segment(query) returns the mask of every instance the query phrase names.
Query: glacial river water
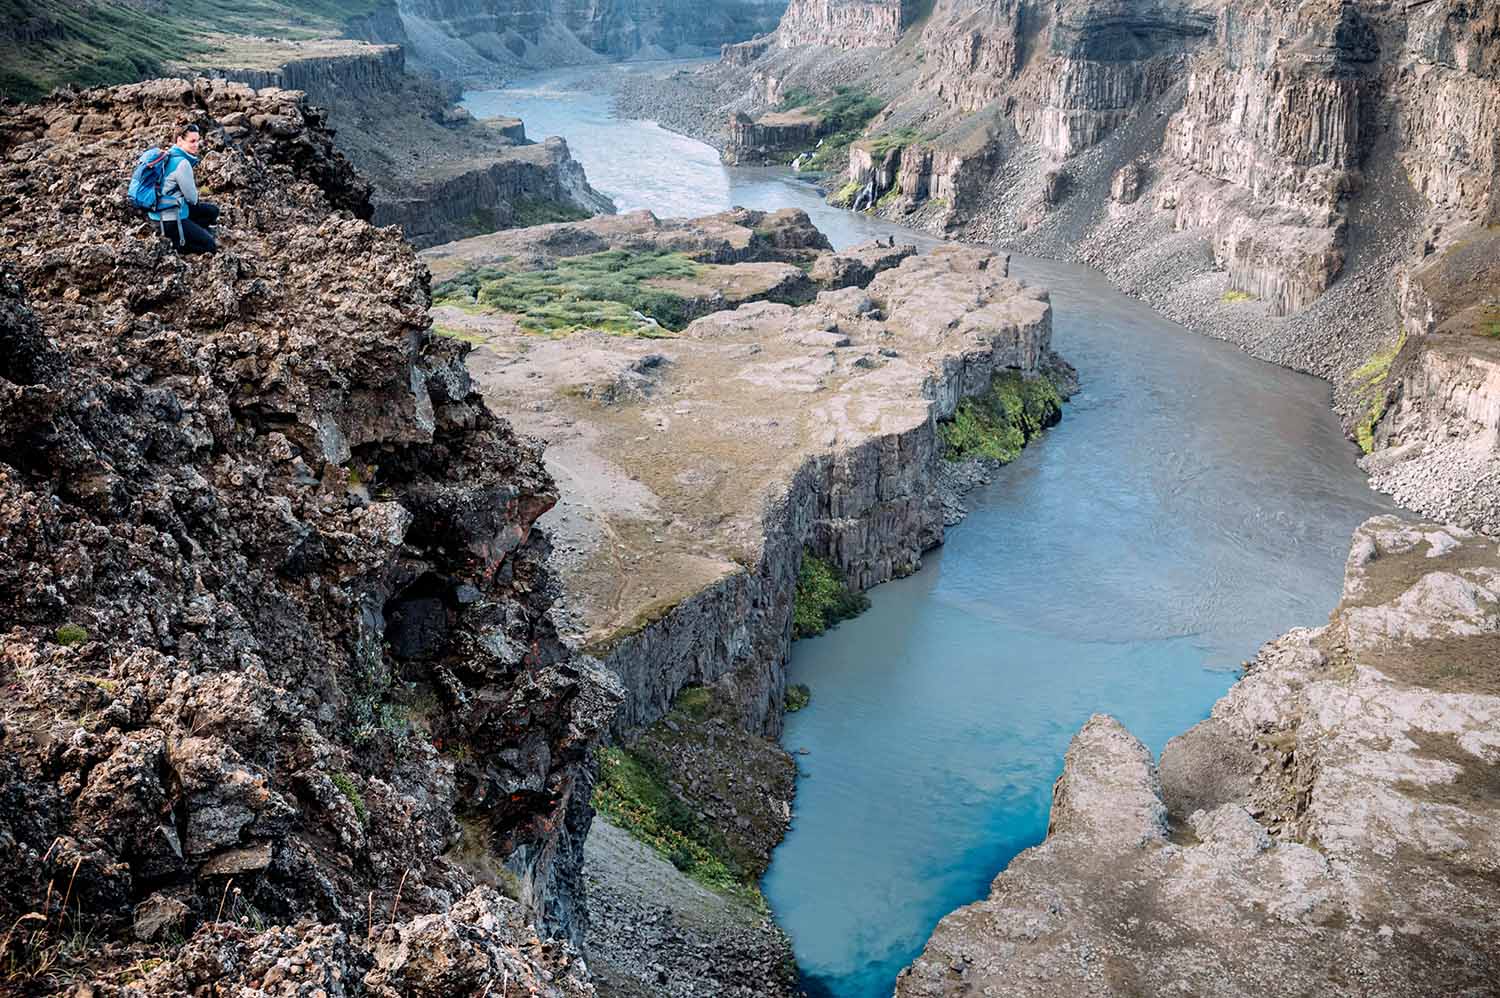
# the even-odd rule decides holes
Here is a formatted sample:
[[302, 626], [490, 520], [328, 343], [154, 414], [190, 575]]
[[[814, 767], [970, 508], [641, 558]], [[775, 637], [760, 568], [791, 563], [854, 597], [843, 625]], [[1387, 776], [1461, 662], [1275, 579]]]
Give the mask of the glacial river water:
[[[789, 717], [783, 744], [800, 755], [794, 823], [762, 886], [791, 940], [811, 994], [851, 998], [886, 996], [944, 913], [987, 894], [989, 882], [1017, 852], [1043, 839], [1054, 781], [1070, 738], [1094, 711], [1115, 714], [1154, 751], [1204, 716], [1260, 644], [1293, 626], [1321, 624], [1337, 600], [1350, 533], [1362, 519], [1393, 507], [1367, 486], [1330, 410], [1324, 383], [1265, 364], [1162, 319], [1085, 267], [1016, 257], [1013, 273], [1051, 289], [1055, 348], [1079, 369], [1084, 387], [1056, 427], [968, 501], [972, 512], [916, 575], [872, 590], [872, 610], [821, 637], [794, 645], [790, 679], [812, 687], [812, 705]], [[734, 206], [804, 208], [839, 247], [885, 233], [931, 242], [896, 226], [830, 208], [785, 170], [725, 169], [712, 149], [648, 123], [615, 120], [607, 97], [580, 91], [577, 71], [530, 79], [508, 90], [468, 94], [465, 103], [475, 115], [519, 114], [533, 137], [563, 134], [593, 182], [625, 209], [646, 207], [663, 216], [701, 214]]]

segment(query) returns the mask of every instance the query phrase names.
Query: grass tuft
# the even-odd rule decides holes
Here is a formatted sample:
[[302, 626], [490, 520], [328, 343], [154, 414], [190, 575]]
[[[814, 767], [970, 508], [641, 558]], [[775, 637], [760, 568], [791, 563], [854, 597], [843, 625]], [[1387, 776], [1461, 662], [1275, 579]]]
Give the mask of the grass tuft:
[[351, 804], [359, 821], [363, 825], [368, 825], [369, 815], [365, 803], [351, 775], [345, 772], [332, 773], [330, 778], [338, 790]]
[[69, 623], [58, 627], [54, 635], [56, 643], [69, 647], [84, 643], [89, 639], [89, 632], [83, 627], [76, 624]]
[[508, 271], [491, 266], [466, 271], [434, 289], [434, 304], [470, 305], [474, 303], [494, 311], [516, 315], [521, 328], [532, 333], [562, 335], [584, 329], [651, 337], [682, 329], [689, 321], [688, 304], [681, 296], [652, 287], [646, 282], [658, 278], [696, 278], [699, 265], [682, 253], [610, 251], [559, 260], [554, 266], [532, 271]]
[[842, 621], [856, 616], [869, 607], [870, 601], [864, 594], [851, 592], [842, 575], [828, 562], [808, 552], [804, 552], [800, 563], [793, 610], [793, 640], [818, 635]]
[[1364, 411], [1355, 425], [1355, 438], [1364, 454], [1370, 454], [1374, 448], [1374, 431], [1385, 412], [1388, 397], [1387, 384], [1392, 365], [1405, 343], [1404, 330], [1391, 346], [1375, 354], [1350, 376]]

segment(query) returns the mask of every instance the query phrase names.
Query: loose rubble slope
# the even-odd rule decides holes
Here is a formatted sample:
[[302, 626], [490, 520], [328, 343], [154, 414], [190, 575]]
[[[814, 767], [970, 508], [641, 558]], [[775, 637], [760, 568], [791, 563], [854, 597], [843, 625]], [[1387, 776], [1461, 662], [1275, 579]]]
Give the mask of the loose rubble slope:
[[1500, 994], [1500, 596], [1500, 553], [1493, 539], [1454, 528], [1381, 516], [1366, 522], [1355, 534], [1341, 603], [1325, 628], [1295, 630], [1265, 646], [1208, 719], [1167, 745], [1158, 768], [1146, 748], [1111, 717], [1094, 716], [1074, 740], [1055, 790], [1048, 838], [1016, 858], [994, 882], [988, 899], [948, 915], [898, 985], [897, 996], [1162, 994], [1411, 996]]
[[[566, 943], [538, 943], [531, 919], [581, 935], [574, 889], [588, 793], [582, 762], [616, 698], [604, 677], [572, 665], [550, 622], [545, 537], [531, 527], [557, 498], [537, 451], [487, 410], [464, 369], [462, 344], [429, 336], [427, 272], [395, 230], [370, 227], [369, 189], [334, 150], [322, 117], [293, 92], [166, 80], [0, 107], [0, 257], [9, 262], [0, 309], [0, 677], [0, 843], [10, 860], [0, 878], [5, 984], [44, 992], [66, 979], [97, 982], [92, 992], [326, 994], [592, 994], [583, 966]], [[198, 119], [210, 136], [198, 183], [224, 209], [218, 255], [183, 259], [122, 206], [129, 165], [177, 114]]]

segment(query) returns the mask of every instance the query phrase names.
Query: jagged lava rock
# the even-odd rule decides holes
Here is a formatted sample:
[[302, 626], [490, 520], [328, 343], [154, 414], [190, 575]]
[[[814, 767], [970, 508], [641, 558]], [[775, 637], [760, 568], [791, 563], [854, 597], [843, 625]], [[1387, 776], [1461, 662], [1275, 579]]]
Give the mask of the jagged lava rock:
[[[428, 273], [396, 230], [370, 227], [370, 189], [334, 149], [321, 115], [296, 93], [211, 81], [165, 80], [0, 107], [0, 254], [8, 263], [0, 301], [0, 672], [8, 692], [0, 714], [0, 840], [7, 854], [0, 911], [9, 924], [30, 910], [62, 920], [63, 888], [97, 940], [124, 938], [135, 924], [155, 948], [109, 944], [89, 973], [165, 956], [155, 995], [248, 985], [261, 974], [237, 954], [310, 947], [332, 953], [318, 970], [350, 982], [370, 966], [372, 944], [445, 918], [480, 951], [519, 952], [489, 918], [502, 887], [522, 899], [515, 909], [559, 929], [582, 932], [573, 886], [587, 814], [586, 754], [616, 699], [609, 678], [572, 660], [551, 626], [546, 538], [532, 526], [557, 498], [537, 450], [486, 409], [463, 366], [464, 347], [428, 334]], [[199, 121], [207, 138], [199, 188], [223, 207], [218, 254], [183, 258], [122, 204], [130, 164], [179, 114]], [[194, 936], [182, 953], [161, 941], [167, 922]], [[228, 919], [279, 926], [256, 937]], [[561, 943], [552, 969], [573, 959]]]

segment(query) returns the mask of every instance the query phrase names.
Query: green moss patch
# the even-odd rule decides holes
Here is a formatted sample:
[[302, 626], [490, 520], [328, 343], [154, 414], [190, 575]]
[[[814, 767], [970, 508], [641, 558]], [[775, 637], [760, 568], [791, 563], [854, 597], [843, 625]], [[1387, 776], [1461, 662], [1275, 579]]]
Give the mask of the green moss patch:
[[922, 140], [916, 129], [908, 127], [903, 127], [880, 133], [869, 140], [869, 147], [871, 152], [876, 159], [884, 159], [891, 151], [905, 148]]
[[839, 571], [828, 562], [805, 551], [799, 567], [798, 581], [795, 592], [793, 614], [793, 640], [820, 634], [843, 620], [856, 616], [870, 606], [869, 598], [861, 593], [852, 592]]
[[804, 109], [821, 117], [827, 134], [809, 159], [809, 167], [821, 171], [843, 170], [847, 163], [847, 151], [850, 144], [860, 138], [869, 122], [885, 108], [885, 102], [865, 91], [850, 87], [839, 87], [828, 97], [818, 98], [805, 89], [795, 88], [787, 92], [778, 110]]
[[687, 300], [678, 295], [649, 286], [646, 282], [659, 278], [695, 278], [701, 266], [682, 253], [610, 251], [559, 260], [553, 267], [524, 271], [509, 271], [495, 266], [470, 269], [434, 289], [434, 304], [465, 306], [475, 304], [493, 311], [516, 315], [520, 327], [528, 332], [561, 335], [584, 329], [629, 335], [654, 336], [684, 328], [691, 316]]
[[862, 189], [859, 183], [852, 181], [842, 187], [828, 198], [828, 203], [834, 207], [845, 208], [851, 208]]
[[988, 392], [981, 396], [961, 401], [953, 419], [940, 425], [939, 432], [945, 459], [958, 461], [974, 458], [987, 458], [1007, 462], [1015, 460], [1028, 441], [1061, 418], [1062, 398], [1055, 385], [1044, 376], [1024, 379], [1019, 373], [1008, 371], [993, 378]]
[[1226, 303], [1241, 303], [1253, 300], [1253, 295], [1247, 292], [1236, 289], [1232, 289], [1224, 292], [1220, 299]]
[[1375, 354], [1350, 376], [1362, 407], [1362, 413], [1355, 425], [1355, 438], [1364, 453], [1369, 454], [1374, 448], [1374, 430], [1385, 413], [1388, 396], [1388, 381], [1392, 365], [1405, 343], [1404, 331], [1390, 347]]
[[89, 638], [89, 632], [83, 627], [72, 623], [62, 625], [56, 629], [54, 636], [57, 643], [69, 647], [86, 642]]

